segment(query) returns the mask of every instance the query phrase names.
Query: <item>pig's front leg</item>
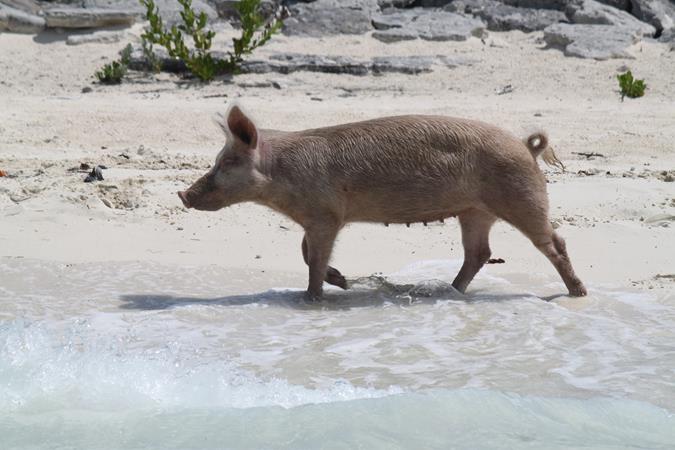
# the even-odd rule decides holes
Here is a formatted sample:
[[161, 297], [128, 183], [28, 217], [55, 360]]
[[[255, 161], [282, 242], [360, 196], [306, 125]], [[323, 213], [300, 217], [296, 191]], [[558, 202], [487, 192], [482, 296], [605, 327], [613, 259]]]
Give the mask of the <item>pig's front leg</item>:
[[340, 228], [338, 224], [330, 222], [318, 222], [310, 225], [305, 228], [305, 246], [307, 249], [307, 263], [309, 267], [309, 282], [307, 291], [307, 295], [310, 300], [317, 300], [322, 296], [323, 290], [323, 282], [327, 279], [328, 265], [335, 239]]
[[[345, 278], [340, 271], [335, 268], [331, 266], [328, 266], [326, 276], [324, 281], [330, 284], [341, 288], [347, 290], [347, 282]], [[306, 264], [309, 265], [308, 254], [307, 236], [305, 235], [302, 242], [302, 250], [303, 258]]]

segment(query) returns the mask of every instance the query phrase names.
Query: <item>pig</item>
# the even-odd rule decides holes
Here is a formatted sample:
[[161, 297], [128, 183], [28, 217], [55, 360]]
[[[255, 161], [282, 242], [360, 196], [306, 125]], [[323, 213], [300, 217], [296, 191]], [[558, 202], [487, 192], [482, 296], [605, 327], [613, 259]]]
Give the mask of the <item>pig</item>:
[[563, 239], [553, 229], [548, 217], [549, 206], [545, 178], [537, 163], [539, 155], [548, 163], [557, 160], [544, 132], [537, 132], [522, 140], [499, 128], [480, 121], [429, 115], [403, 115], [302, 131], [282, 132], [259, 129], [239, 105], [234, 104], [219, 123], [228, 137], [210, 170], [186, 190], [177, 193], [185, 207], [203, 211], [215, 211], [239, 202], [255, 202], [282, 213], [303, 227], [302, 254], [310, 273], [306, 296], [313, 301], [322, 297], [324, 281], [347, 290], [346, 278], [329, 263], [335, 240], [342, 227], [349, 222], [373, 222], [391, 224], [438, 221], [457, 216], [461, 228], [464, 262], [451, 285], [462, 294], [491, 255], [488, 237], [491, 227], [500, 218], [519, 230], [548, 258], [560, 275], [571, 296], [585, 296], [587, 292], [582, 282], [575, 274]]

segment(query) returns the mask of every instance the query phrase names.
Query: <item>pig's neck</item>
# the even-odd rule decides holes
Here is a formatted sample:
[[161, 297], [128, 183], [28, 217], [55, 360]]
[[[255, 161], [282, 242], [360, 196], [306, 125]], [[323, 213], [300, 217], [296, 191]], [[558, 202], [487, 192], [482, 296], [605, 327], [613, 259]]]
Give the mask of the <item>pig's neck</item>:
[[263, 140], [260, 145], [258, 151], [258, 171], [264, 175], [268, 180], [271, 176], [271, 171], [273, 159], [272, 151], [272, 147], [268, 140]]
[[301, 224], [300, 217], [296, 217], [292, 214], [293, 209], [289, 203], [289, 198], [292, 196], [287, 192], [286, 185], [282, 180], [276, 179], [273, 175], [273, 167], [275, 163], [276, 154], [273, 142], [263, 141], [263, 143], [259, 148], [259, 158], [257, 166], [258, 171], [263, 175], [264, 180], [261, 184], [255, 200], [256, 203], [269, 207], [288, 216], [297, 222]]

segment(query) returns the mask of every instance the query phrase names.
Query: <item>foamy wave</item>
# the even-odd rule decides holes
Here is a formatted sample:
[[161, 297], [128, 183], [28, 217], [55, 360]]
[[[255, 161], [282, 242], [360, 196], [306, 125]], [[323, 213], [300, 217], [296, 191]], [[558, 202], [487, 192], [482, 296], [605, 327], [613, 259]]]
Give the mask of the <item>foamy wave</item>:
[[132, 336], [107, 337], [97, 336], [83, 320], [64, 332], [53, 332], [41, 324], [12, 321], [0, 323], [0, 409], [25, 412], [64, 407], [70, 409], [115, 410], [129, 408], [170, 408], [179, 406], [183, 408], [247, 408], [273, 406], [288, 408], [306, 404], [374, 398], [401, 392], [397, 387], [386, 390], [356, 387], [345, 381], [336, 381], [332, 386], [319, 390], [290, 384], [282, 379], [263, 380], [229, 362], [203, 358], [198, 348], [187, 349], [170, 342], [160, 348], [138, 348]]

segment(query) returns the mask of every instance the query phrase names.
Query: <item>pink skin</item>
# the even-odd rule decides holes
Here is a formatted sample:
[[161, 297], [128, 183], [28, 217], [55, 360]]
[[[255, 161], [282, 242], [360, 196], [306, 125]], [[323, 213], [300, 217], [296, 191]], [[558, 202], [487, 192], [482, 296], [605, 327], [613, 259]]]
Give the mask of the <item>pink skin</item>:
[[229, 137], [211, 170], [178, 196], [187, 208], [212, 211], [237, 203], [250, 201], [267, 206], [286, 215], [305, 229], [301, 252], [309, 270], [308, 298], [321, 298], [323, 281], [347, 289], [347, 282], [340, 272], [328, 265], [334, 242], [342, 227], [349, 222], [409, 223], [436, 221], [457, 215], [461, 226], [465, 260], [452, 285], [463, 293], [478, 271], [490, 259], [489, 232], [496, 219], [505, 220], [525, 234], [556, 268], [572, 296], [586, 296], [586, 289], [574, 273], [563, 239], [554, 232], [548, 219], [548, 199], [545, 179], [536, 162], [540, 154], [546, 162], [556, 160], [544, 133], [536, 133], [521, 141], [505, 131], [482, 122], [436, 116], [399, 116], [296, 132], [260, 131], [238, 106], [232, 106], [222, 127]]

